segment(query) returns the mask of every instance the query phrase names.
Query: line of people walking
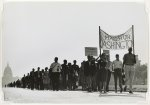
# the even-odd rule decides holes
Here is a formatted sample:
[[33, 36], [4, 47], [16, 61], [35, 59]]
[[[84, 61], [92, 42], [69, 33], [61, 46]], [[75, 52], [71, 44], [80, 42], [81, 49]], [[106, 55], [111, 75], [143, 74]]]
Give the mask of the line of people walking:
[[7, 85], [9, 87], [14, 87], [27, 88], [33, 90], [35, 89], [40, 90], [52, 90], [56, 91], [61, 90], [74, 90], [78, 88], [79, 72], [79, 67], [76, 63], [78, 62], [75, 60], [74, 59], [73, 64], [69, 63], [67, 65], [67, 60], [64, 60], [64, 63], [62, 65], [59, 63], [58, 62], [58, 57], [56, 57], [55, 56], [54, 61], [50, 66], [50, 68], [46, 67], [45, 68], [45, 69], [40, 70], [40, 67], [37, 68], [37, 71], [33, 68], [31, 72], [26, 75], [24, 73], [24, 76], [20, 79], [22, 80], [17, 79], [19, 80], [12, 82]]
[[[69, 63], [65, 59], [63, 64], [58, 63], [58, 57], [54, 57], [54, 61], [50, 66], [50, 68], [46, 67], [45, 68], [45, 69], [40, 70], [40, 67], [37, 68], [37, 71], [33, 68], [31, 72], [26, 75], [23, 76], [21, 80], [17, 80], [16, 83], [11, 83], [7, 85], [13, 88], [16, 84], [16, 88], [17, 87], [27, 88], [33, 90], [35, 89], [40, 90], [51, 90], [55, 91], [62, 90], [76, 90], [80, 84], [81, 87], [82, 85], [82, 90], [90, 92], [95, 91], [99, 91], [101, 95], [103, 93], [107, 93], [109, 90], [109, 84], [111, 76], [112, 73], [114, 76], [115, 91], [117, 94], [117, 82], [119, 79], [119, 84], [121, 94], [123, 90], [126, 91], [127, 89], [127, 85], [129, 85], [129, 93], [133, 93], [132, 87], [132, 83], [134, 76], [134, 65], [136, 62], [135, 56], [132, 52], [132, 48], [127, 49], [129, 52], [123, 56], [123, 63], [121, 62], [119, 58], [119, 54], [115, 54], [116, 58], [112, 63], [110, 60], [110, 56], [104, 53], [97, 58], [96, 59], [92, 56], [87, 56], [87, 61], [82, 61], [80, 69], [79, 67], [76, 60], [73, 61], [73, 64]], [[125, 87], [123, 88], [122, 86], [124, 83]]]

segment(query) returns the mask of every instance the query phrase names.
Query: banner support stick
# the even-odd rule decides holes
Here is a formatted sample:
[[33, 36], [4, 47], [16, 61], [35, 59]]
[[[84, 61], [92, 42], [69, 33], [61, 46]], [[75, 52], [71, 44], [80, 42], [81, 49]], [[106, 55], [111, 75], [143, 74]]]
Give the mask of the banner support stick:
[[135, 54], [134, 41], [134, 25], [132, 25], [132, 32], [133, 44], [133, 54]]
[[100, 57], [101, 55], [101, 29], [99, 25], [99, 43], [100, 53]]

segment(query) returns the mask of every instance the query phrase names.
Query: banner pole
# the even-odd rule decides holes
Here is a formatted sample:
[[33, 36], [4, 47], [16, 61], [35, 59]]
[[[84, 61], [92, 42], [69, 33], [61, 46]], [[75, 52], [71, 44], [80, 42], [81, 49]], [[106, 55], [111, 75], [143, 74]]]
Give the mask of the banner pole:
[[100, 57], [101, 55], [101, 29], [99, 25], [99, 43], [100, 53]]
[[132, 25], [132, 32], [133, 44], [133, 54], [135, 54], [134, 41], [134, 25]]

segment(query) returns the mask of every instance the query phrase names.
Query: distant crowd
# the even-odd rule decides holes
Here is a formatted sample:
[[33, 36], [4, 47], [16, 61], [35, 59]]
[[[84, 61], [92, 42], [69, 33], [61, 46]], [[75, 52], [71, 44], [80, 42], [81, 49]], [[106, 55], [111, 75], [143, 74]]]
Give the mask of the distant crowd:
[[[51, 90], [55, 91], [62, 90], [77, 90], [79, 85], [80, 86], [82, 87], [82, 90], [90, 92], [95, 91], [100, 91], [100, 93], [106, 93], [110, 90], [109, 88], [109, 84], [112, 72], [114, 76], [115, 90], [116, 94], [118, 90], [117, 87], [117, 83], [118, 79], [119, 81], [120, 92], [125, 91], [127, 90], [127, 86], [129, 86], [129, 93], [133, 93], [132, 87], [132, 83], [134, 76], [134, 64], [136, 63], [135, 56], [132, 52], [132, 48], [128, 48], [129, 53], [125, 54], [123, 58], [123, 63], [121, 62], [119, 58], [119, 54], [116, 54], [116, 60], [112, 61], [110, 61], [110, 56], [104, 53], [103, 53], [97, 58], [92, 57], [94, 56], [87, 56], [87, 61], [82, 62], [80, 68], [77, 64], [77, 61], [75, 60], [74, 59], [73, 64], [69, 63], [65, 59], [63, 64], [58, 63], [58, 57], [54, 57], [54, 62], [49, 66], [51, 67], [46, 67], [42, 70], [39, 66], [36, 71], [34, 67], [31, 72], [26, 75], [24, 73], [24, 76], [19, 80], [7, 84], [7, 87], [12, 87], [25, 88], [33, 90]], [[124, 87], [122, 86], [125, 85]]]

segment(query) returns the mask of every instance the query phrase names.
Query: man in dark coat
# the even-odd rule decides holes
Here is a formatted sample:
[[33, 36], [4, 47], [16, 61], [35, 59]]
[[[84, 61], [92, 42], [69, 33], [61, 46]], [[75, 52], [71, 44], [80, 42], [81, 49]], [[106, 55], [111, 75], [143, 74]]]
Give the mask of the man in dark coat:
[[[40, 86], [40, 90], [44, 90], [44, 72], [45, 74], [44, 69], [42, 69], [41, 72], [41, 79]], [[49, 76], [49, 78], [50, 78], [50, 77]]]
[[81, 64], [80, 70], [79, 77], [81, 84], [80, 85], [82, 86], [82, 90], [85, 91], [86, 89], [86, 79], [84, 73], [84, 66], [85, 62], [84, 60]]
[[34, 67], [30, 73], [30, 83], [31, 89], [32, 91], [35, 87], [35, 70]]
[[74, 75], [71, 63], [68, 63], [68, 86], [69, 90], [73, 90], [73, 85]]
[[22, 83], [22, 87], [25, 88], [26, 88], [26, 77], [24, 73], [24, 77], [21, 79]]
[[16, 87], [20, 88], [21, 86], [21, 81], [18, 79], [16, 82]]
[[13, 87], [16, 87], [16, 82], [14, 80], [13, 85]]
[[29, 90], [30, 88], [30, 74], [28, 73], [26, 77], [26, 86]]
[[94, 66], [94, 62], [92, 62], [91, 56], [88, 56], [88, 60], [85, 62], [84, 69], [84, 73], [86, 77], [87, 89], [87, 91], [91, 92], [92, 90], [92, 83], [93, 69], [92, 71], [93, 68], [92, 67]]
[[92, 91], [96, 91], [97, 90], [96, 81], [96, 74], [97, 70], [96, 67], [95, 58], [92, 57], [91, 60], [91, 70], [89, 71], [91, 71], [92, 85]]
[[79, 75], [79, 70], [80, 70], [78, 65], [76, 63], [78, 62], [75, 60], [74, 59], [72, 67], [74, 75], [73, 73], [74, 77], [73, 78], [73, 90], [74, 90], [78, 87], [79, 77], [78, 79]]
[[67, 89], [67, 83], [68, 69], [67, 60], [64, 60], [64, 64], [60, 65], [62, 66], [61, 75], [62, 73], [62, 78], [63, 84], [62, 82], [63, 86], [63, 90]]
[[112, 70], [112, 62], [110, 60], [110, 55], [106, 55], [107, 63], [106, 67], [107, 71], [107, 75], [106, 86], [106, 90], [108, 93], [109, 89], [109, 84], [111, 76]]
[[40, 90], [38, 89], [40, 89], [41, 77], [40, 67], [38, 67], [36, 72], [35, 75], [36, 81], [35, 79], [36, 89]]

